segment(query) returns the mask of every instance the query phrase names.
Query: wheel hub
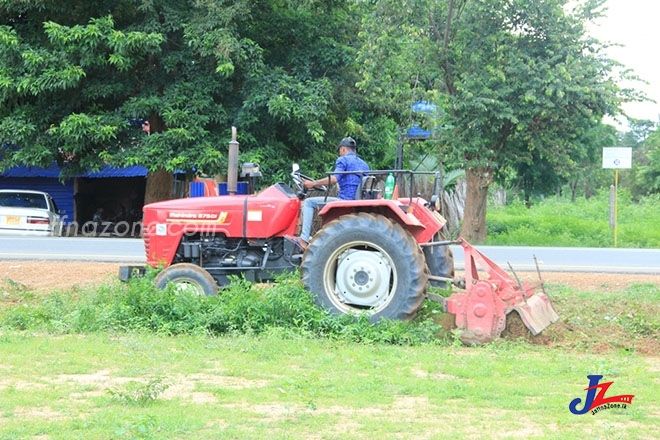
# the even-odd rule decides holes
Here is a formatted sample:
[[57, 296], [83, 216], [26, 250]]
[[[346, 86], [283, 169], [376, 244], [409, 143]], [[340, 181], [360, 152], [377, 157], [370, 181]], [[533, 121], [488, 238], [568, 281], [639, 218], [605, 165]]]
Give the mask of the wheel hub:
[[390, 280], [391, 266], [380, 252], [349, 249], [340, 256], [337, 266], [336, 279], [336, 291], [342, 302], [354, 305], [374, 307], [386, 300], [390, 287]]
[[185, 279], [180, 279], [175, 281], [174, 282], [175, 286], [175, 290], [179, 293], [183, 294], [184, 293], [188, 293], [194, 295], [203, 296], [205, 295], [204, 290], [199, 284], [193, 280]]

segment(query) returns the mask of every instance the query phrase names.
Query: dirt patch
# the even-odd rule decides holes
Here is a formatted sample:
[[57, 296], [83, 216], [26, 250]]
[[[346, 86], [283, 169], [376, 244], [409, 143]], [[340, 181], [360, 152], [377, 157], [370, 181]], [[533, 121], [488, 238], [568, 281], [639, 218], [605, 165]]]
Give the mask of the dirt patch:
[[[62, 290], [77, 286], [81, 287], [97, 285], [110, 280], [118, 279], [120, 263], [69, 262], [5, 260], [0, 262], [0, 281], [21, 284], [28, 288], [40, 291]], [[560, 284], [586, 291], [600, 291], [604, 292], [623, 289], [631, 283], [655, 283], [660, 284], [660, 275], [636, 274], [573, 273], [546, 272], [541, 275], [546, 283]], [[534, 273], [518, 273], [520, 280], [538, 281], [538, 275]]]
[[[655, 322], [647, 322], [649, 316], [657, 316], [660, 312], [660, 305], [653, 303], [641, 305], [634, 302], [608, 300], [607, 294], [602, 301], [576, 302], [574, 298], [553, 293], [566, 288], [587, 292], [594, 292], [594, 299], [600, 294], [621, 291], [635, 284], [649, 284], [660, 285], [660, 275], [642, 274], [567, 273], [550, 272], [542, 274], [546, 292], [551, 299], [560, 319], [537, 335], [532, 335], [518, 314], [514, 312], [507, 315], [506, 326], [501, 334], [502, 338], [509, 340], [525, 339], [530, 344], [573, 349], [587, 350], [592, 353], [605, 353], [613, 350], [634, 352], [644, 355], [652, 355], [660, 352], [660, 340]], [[447, 333], [455, 329], [453, 315], [441, 315], [439, 323]], [[517, 273], [521, 281], [533, 283], [538, 280], [538, 273]]]
[[8, 261], [0, 261], [0, 284], [17, 284], [28, 289], [44, 292], [69, 289], [77, 286], [82, 287], [98, 285], [113, 279], [118, 279], [119, 268], [121, 264], [117, 263], [67, 262], [6, 260]]
[[[565, 285], [583, 291], [596, 291], [605, 292], [621, 290], [634, 283], [649, 283], [660, 284], [660, 275], [654, 274], [622, 274], [600, 273], [564, 272], [544, 272], [541, 277], [546, 284], [554, 284]], [[527, 272], [516, 273], [522, 281], [537, 282], [539, 278], [537, 273]]]

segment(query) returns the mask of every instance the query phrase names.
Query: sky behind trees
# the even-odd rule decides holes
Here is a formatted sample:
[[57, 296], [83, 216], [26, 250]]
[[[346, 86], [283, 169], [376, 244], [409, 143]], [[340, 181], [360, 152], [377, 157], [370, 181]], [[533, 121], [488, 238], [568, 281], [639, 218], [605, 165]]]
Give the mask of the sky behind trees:
[[657, 25], [657, 19], [660, 15], [660, 3], [656, 0], [607, 0], [605, 4], [607, 16], [602, 18], [598, 21], [599, 26], [592, 29], [591, 34], [602, 41], [607, 41], [623, 45], [623, 47], [613, 47], [608, 49], [609, 56], [634, 70], [637, 75], [650, 84], [646, 85], [637, 83], [635, 87], [646, 92], [648, 96], [658, 102], [627, 103], [622, 106], [629, 116], [638, 119], [646, 119], [658, 122], [660, 113], [660, 59], [657, 55], [657, 48], [660, 43], [660, 29]]

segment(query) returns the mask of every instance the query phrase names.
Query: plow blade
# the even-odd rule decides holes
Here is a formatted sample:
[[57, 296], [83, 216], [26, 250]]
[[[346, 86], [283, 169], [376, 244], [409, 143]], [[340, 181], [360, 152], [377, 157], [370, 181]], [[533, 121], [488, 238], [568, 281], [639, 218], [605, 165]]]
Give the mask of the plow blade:
[[521, 303], [514, 306], [513, 310], [517, 311], [523, 322], [533, 335], [538, 335], [546, 328], [553, 323], [559, 320], [559, 316], [554, 309], [550, 300], [545, 293], [537, 293], [528, 297]]
[[[455, 322], [462, 342], [468, 345], [487, 343], [501, 336], [506, 324], [506, 315], [515, 310], [531, 333], [536, 336], [560, 318], [545, 292], [536, 292], [537, 287], [542, 287], [542, 283], [535, 285], [524, 284], [512, 278], [496, 264], [462, 239], [458, 241], [464, 249], [465, 259], [465, 291], [454, 293], [444, 301], [446, 311], [455, 315]], [[486, 273], [487, 277], [481, 279], [480, 271]]]

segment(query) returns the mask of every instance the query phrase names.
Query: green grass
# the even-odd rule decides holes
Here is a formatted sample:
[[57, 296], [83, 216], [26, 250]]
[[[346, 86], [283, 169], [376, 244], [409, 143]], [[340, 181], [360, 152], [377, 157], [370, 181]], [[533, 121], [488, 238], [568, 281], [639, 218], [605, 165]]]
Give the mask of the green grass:
[[[647, 439], [656, 438], [660, 415], [660, 383], [656, 380], [660, 365], [655, 354], [659, 346], [660, 284], [631, 284], [619, 291], [580, 292], [559, 284], [546, 286], [562, 319], [537, 337], [502, 339], [481, 347], [463, 347], [438, 325], [444, 316], [435, 304], [428, 302], [416, 322], [373, 325], [362, 319], [334, 318], [315, 307], [296, 278], [285, 278], [269, 289], [237, 282], [218, 298], [195, 297], [170, 291], [156, 292], [146, 278], [129, 283], [107, 282], [102, 288], [69, 292], [36, 293], [10, 283], [1, 286], [0, 319], [0, 439], [317, 439], [430, 438]], [[614, 381], [607, 395], [635, 394], [634, 402], [628, 408], [578, 416], [569, 413], [568, 405], [574, 398], [584, 398], [589, 374], [604, 374], [603, 382]]]
[[[551, 197], [534, 203], [529, 209], [523, 202], [515, 202], [506, 206], [489, 207], [487, 214], [487, 244], [497, 245], [548, 246], [584, 247], [612, 247], [614, 243], [614, 232], [610, 225], [610, 211], [609, 194], [605, 192], [589, 199], [580, 198], [573, 202], [566, 198]], [[634, 202], [624, 193], [618, 197], [617, 222], [617, 247], [632, 248], [660, 248], [660, 197], [654, 195], [639, 202]]]
[[[138, 333], [51, 336], [27, 333], [6, 332], [2, 334], [3, 370], [0, 399], [0, 438], [97, 439], [117, 438], [182, 439], [234, 438], [246, 439], [421, 438], [524, 438], [566, 439], [585, 438], [657, 438], [660, 386], [656, 379], [658, 364], [630, 353], [613, 352], [606, 355], [541, 348], [518, 342], [467, 348], [429, 344], [411, 347], [287, 337], [270, 333], [257, 336], [162, 336]], [[577, 416], [570, 413], [567, 404], [576, 397], [583, 398], [588, 374], [603, 374], [606, 381], [614, 381], [609, 394], [635, 394], [630, 408]], [[146, 403], [114, 397], [142, 382], [144, 389], [156, 379], [169, 385]]]
[[[31, 330], [59, 334], [128, 331], [149, 332], [165, 335], [191, 334], [206, 335], [219, 335], [241, 333], [256, 335], [276, 329], [280, 332], [289, 332], [296, 335], [372, 343], [381, 342], [407, 345], [437, 340], [441, 327], [430, 320], [424, 320], [414, 324], [390, 321], [375, 326], [365, 317], [334, 316], [316, 306], [310, 293], [303, 288], [296, 273], [281, 277], [273, 286], [260, 286], [236, 279], [230, 289], [222, 290], [219, 296], [207, 298], [179, 292], [173, 286], [164, 291], [155, 289], [152, 282], [155, 271], [150, 271], [145, 277], [132, 279], [128, 284], [116, 283], [106, 284], [96, 290], [52, 293], [40, 297], [28, 294], [24, 289], [9, 286], [3, 300], [16, 306], [0, 310], [0, 327], [15, 330]], [[433, 308], [429, 305], [427, 313], [433, 313]]]
[[[0, 440], [25, 439], [346, 439], [488, 439], [492, 438], [519, 439], [655, 439], [660, 421], [660, 360], [660, 283], [629, 284], [618, 290], [604, 284], [599, 291], [578, 291], [560, 283], [545, 286], [561, 318], [537, 337], [503, 338], [483, 346], [464, 348], [446, 325], [446, 316], [436, 303], [427, 302], [415, 322], [384, 322], [374, 326], [365, 318], [335, 317], [317, 308], [295, 275], [281, 278], [274, 286], [257, 286], [237, 280], [215, 299], [153, 289], [152, 272], [129, 283], [107, 282], [98, 288], [41, 293], [7, 279], [0, 287]], [[530, 208], [517, 205], [488, 210], [489, 244], [592, 246], [611, 246], [606, 199], [599, 197], [570, 204], [560, 199], [548, 199]], [[619, 213], [621, 247], [659, 247], [659, 199], [648, 199], [636, 205], [624, 198]], [[635, 394], [632, 406], [578, 416], [571, 414], [567, 405], [575, 398], [584, 399], [588, 375], [603, 374], [603, 382], [614, 381], [606, 395]]]

